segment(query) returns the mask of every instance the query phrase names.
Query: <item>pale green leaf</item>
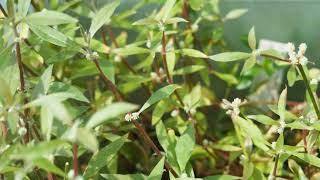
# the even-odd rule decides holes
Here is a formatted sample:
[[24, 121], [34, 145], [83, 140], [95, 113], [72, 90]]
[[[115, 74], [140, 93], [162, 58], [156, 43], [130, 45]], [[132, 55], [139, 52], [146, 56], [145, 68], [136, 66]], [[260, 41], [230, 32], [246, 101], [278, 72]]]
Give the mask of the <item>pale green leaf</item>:
[[51, 79], [52, 73], [53, 65], [50, 65], [44, 72], [41, 76], [37, 84], [32, 92], [31, 99], [34, 99], [41, 95], [46, 95], [48, 91], [52, 81], [52, 77]]
[[30, 24], [35, 25], [56, 25], [63, 24], [74, 23], [78, 22], [78, 20], [66, 14], [60, 12], [48, 10], [43, 10], [40, 12], [33, 13], [29, 15], [24, 19], [28, 22], [29, 26]]
[[279, 123], [280, 122], [276, 121], [269, 117], [265, 115], [261, 115], [263, 114], [259, 115], [248, 115], [247, 118], [252, 119], [266, 125], [278, 125]]
[[118, 152], [125, 142], [127, 138], [128, 137], [124, 136], [120, 138], [109, 144], [94, 154], [90, 160], [87, 167], [86, 168], [84, 174], [84, 176], [86, 179], [95, 175], [99, 172], [99, 170], [108, 164], [108, 162], [114, 158], [117, 152]]
[[126, 47], [114, 49], [112, 52], [118, 55], [123, 56], [127, 56], [141, 54], [145, 54], [150, 53], [150, 50], [149, 49], [133, 46], [126, 46]]
[[89, 32], [91, 37], [93, 37], [96, 32], [105, 24], [107, 24], [111, 21], [111, 17], [115, 10], [120, 4], [120, 1], [118, 0], [116, 0], [111, 3], [107, 4], [103, 7], [95, 14], [90, 27]]
[[163, 156], [161, 159], [153, 169], [149, 175], [148, 178], [148, 180], [161, 180], [164, 169], [163, 170], [164, 166], [165, 159]]
[[220, 62], [224, 62], [235, 61], [249, 58], [251, 55], [252, 54], [241, 52], [227, 52], [218, 54], [210, 56], [209, 55], [209, 59]]
[[287, 92], [287, 88], [286, 88], [281, 92], [278, 102], [278, 115], [280, 116], [280, 120], [283, 121], [285, 121], [286, 104]]
[[207, 58], [209, 57], [200, 51], [193, 49], [181, 49], [176, 51], [180, 52], [182, 55], [198, 58]]
[[191, 66], [186, 66], [176, 70], [176, 71], [173, 72], [173, 75], [182, 75], [194, 73], [202, 70], [206, 68], [205, 66], [201, 65], [189, 65]]
[[53, 173], [61, 176], [65, 176], [65, 173], [55, 165], [47, 159], [43, 158], [39, 158], [34, 160], [33, 159], [33, 164], [38, 167], [38, 168], [43, 169], [48, 172], [52, 172]]
[[289, 153], [296, 157], [302, 160], [311, 165], [318, 167], [320, 167], [320, 158], [319, 158], [316, 156], [311, 154], [305, 153]]
[[93, 152], [96, 152], [98, 149], [99, 144], [98, 141], [95, 136], [89, 129], [85, 128], [78, 128], [77, 131], [77, 141], [81, 143], [86, 148]]
[[117, 117], [122, 114], [129, 113], [127, 112], [131, 112], [136, 109], [137, 109], [137, 106], [129, 103], [121, 102], [117, 102], [119, 103], [114, 103], [110, 105], [109, 105], [93, 114], [89, 120], [86, 125], [87, 128], [93, 128], [103, 123], [105, 123], [112, 119]]
[[179, 88], [179, 86], [174, 84], [172, 84], [167, 86], [166, 86], [158, 90], [154, 93], [151, 96], [145, 103], [138, 112], [139, 113], [143, 112], [145, 110], [157, 102], [165, 98], [170, 96], [175, 90]]
[[161, 20], [162, 22], [166, 22], [166, 21], [169, 16], [170, 12], [172, 9], [176, 1], [177, 0], [167, 0], [163, 7], [161, 9], [156, 16], [155, 19], [159, 21]]
[[84, 96], [82, 91], [81, 91], [76, 87], [69, 84], [66, 84], [62, 82], [53, 82], [50, 87], [49, 92], [52, 93], [60, 93], [58, 92], [64, 93], [68, 93], [72, 94], [72, 98], [76, 100], [84, 102], [89, 103], [89, 100]]
[[25, 17], [26, 16], [29, 9], [30, 4], [31, 0], [19, 0], [18, 3], [18, 13], [21, 17]]
[[161, 120], [160, 120], [156, 126], [156, 132], [157, 138], [160, 144], [165, 151], [169, 150], [168, 149], [169, 143], [168, 138], [168, 134], [165, 126]]
[[189, 22], [184, 19], [179, 17], [173, 17], [168, 19], [167, 19], [165, 23], [168, 24], [173, 24], [181, 22]]
[[227, 20], [236, 19], [247, 13], [248, 10], [246, 9], [235, 9], [230, 11], [229, 11], [224, 18], [224, 20]]
[[248, 35], [248, 39], [249, 47], [253, 50], [257, 49], [256, 48], [256, 42], [255, 29], [256, 28], [252, 27]]

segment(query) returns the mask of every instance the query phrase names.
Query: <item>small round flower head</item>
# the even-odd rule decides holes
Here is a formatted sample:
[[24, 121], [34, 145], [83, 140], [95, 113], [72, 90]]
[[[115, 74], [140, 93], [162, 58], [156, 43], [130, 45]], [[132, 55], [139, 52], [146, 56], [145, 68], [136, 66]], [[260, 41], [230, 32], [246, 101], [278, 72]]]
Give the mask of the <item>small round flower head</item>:
[[161, 32], [165, 31], [165, 27], [163, 23], [161, 22], [159, 22], [158, 25], [158, 27]]
[[240, 110], [239, 107], [245, 103], [246, 103], [246, 100], [242, 101], [240, 100], [242, 99], [237, 98], [235, 99], [234, 99], [232, 103], [225, 99], [222, 100], [221, 107], [222, 108], [226, 110], [227, 110], [226, 114], [231, 115], [236, 115], [236, 116], [240, 114]]
[[133, 120], [137, 120], [139, 117], [139, 113], [138, 112], [134, 112], [133, 114], [132, 112], [132, 118]]
[[163, 68], [159, 68], [159, 71], [160, 75], [164, 74], [164, 72]]
[[198, 24], [194, 24], [191, 26], [191, 30], [194, 32], [196, 32], [199, 28]]
[[149, 38], [146, 43], [146, 47], [149, 48], [151, 48], [151, 40]]
[[93, 52], [92, 54], [92, 58], [97, 59], [99, 58], [99, 56], [97, 52]]
[[275, 151], [276, 147], [276, 142], [272, 142], [271, 145], [272, 149], [274, 149]]
[[118, 55], [117, 54], [114, 58], [114, 61], [117, 62], [121, 62], [121, 57]]
[[190, 111], [190, 112], [193, 116], [196, 112], [196, 109], [195, 108], [191, 108]]
[[173, 117], [175, 117], [179, 115], [179, 111], [180, 110], [176, 109], [172, 111], [170, 115]]
[[295, 51], [295, 47], [293, 43], [289, 42], [290, 43], [287, 43], [288, 52], [294, 52]]
[[68, 179], [73, 179], [74, 177], [74, 170], [72, 168], [68, 173], [67, 175]]
[[299, 49], [298, 54], [302, 56], [305, 54], [307, 47], [306, 43], [302, 43], [299, 45]]
[[85, 58], [88, 60], [92, 60], [90, 59], [91, 57], [90, 53], [86, 53], [85, 56]]
[[151, 72], [150, 75], [152, 80], [156, 82], [160, 82], [161, 80], [161, 79], [158, 75], [157, 73], [153, 72]]
[[127, 113], [125, 116], [125, 120], [129, 122], [132, 120], [132, 114], [131, 113]]
[[284, 129], [283, 127], [279, 127], [277, 130], [278, 134], [279, 134], [283, 133]]
[[18, 129], [18, 133], [20, 136], [24, 136], [27, 132], [26, 128], [24, 127], [22, 127]]
[[268, 180], [275, 180], [275, 175], [274, 177], [271, 173], [268, 177]]
[[204, 139], [202, 143], [204, 146], [208, 146], [209, 145], [209, 141], [206, 139]]
[[302, 65], [306, 65], [308, 63], [308, 59], [304, 56], [303, 55], [300, 59], [300, 64]]

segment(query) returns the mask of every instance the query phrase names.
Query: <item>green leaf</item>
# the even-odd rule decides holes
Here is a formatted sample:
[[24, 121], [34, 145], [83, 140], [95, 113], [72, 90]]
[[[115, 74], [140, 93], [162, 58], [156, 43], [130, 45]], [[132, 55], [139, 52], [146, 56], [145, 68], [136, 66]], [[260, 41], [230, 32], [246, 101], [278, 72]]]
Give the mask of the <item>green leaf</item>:
[[111, 3], [107, 4], [104, 6], [95, 14], [90, 27], [89, 32], [91, 37], [93, 37], [96, 32], [105, 24], [107, 24], [111, 21], [111, 17], [115, 10], [120, 4], [120, 1], [116, 0]]
[[31, 99], [35, 99], [37, 97], [41, 95], [46, 95], [49, 89], [50, 85], [52, 81], [52, 77], [51, 79], [52, 73], [53, 65], [50, 65], [44, 72], [41, 76], [39, 80], [32, 93], [31, 98]]
[[176, 1], [177, 0], [167, 0], [163, 7], [161, 9], [158, 13], [155, 18], [157, 21], [161, 21], [165, 23], [167, 19], [169, 16], [169, 14], [173, 7]]
[[[91, 40], [90, 38], [90, 46], [89, 48], [98, 52], [107, 54], [108, 53], [110, 52], [110, 47], [109, 47], [102, 42], [98, 40], [92, 38]], [[78, 37], [73, 40], [82, 46], [85, 47], [87, 46], [87, 44], [84, 39], [83, 37]]]
[[228, 84], [232, 85], [233, 84], [238, 84], [238, 81], [236, 77], [230, 74], [217, 72], [218, 71], [211, 71], [211, 73], [218, 77], [220, 79], [224, 81]]
[[53, 121], [53, 117], [54, 117], [52, 113], [48, 107], [44, 106], [42, 108], [41, 106], [40, 117], [40, 122], [42, 135], [43, 133], [48, 141], [49, 140], [51, 136], [51, 133]]
[[233, 10], [232, 10], [229, 12], [227, 14], [224, 18], [224, 20], [227, 20], [236, 19], [247, 13], [248, 10], [246, 9], [235, 9]]
[[93, 155], [89, 162], [87, 167], [85, 170], [84, 175], [85, 179], [87, 179], [97, 174], [98, 174], [99, 170], [108, 164], [108, 162], [114, 158], [117, 152], [118, 152], [125, 142], [127, 138], [128, 137], [124, 136], [120, 138], [109, 144]]
[[158, 90], [154, 93], [151, 96], [145, 103], [138, 112], [139, 113], [143, 112], [145, 110], [151, 106], [155, 103], [165, 98], [170, 96], [175, 90], [179, 88], [179, 86], [174, 84], [173, 84], [166, 86]]
[[297, 121], [294, 121], [290, 123], [286, 124], [286, 127], [288, 127], [292, 129], [296, 129], [313, 130], [313, 127], [310, 127], [301, 121], [299, 120], [295, 120]]
[[65, 174], [61, 169], [56, 166], [51, 162], [47, 159], [43, 158], [37, 158], [39, 159], [35, 159], [33, 162], [34, 165], [41, 169], [43, 169], [48, 172], [51, 172], [64, 177], [65, 175]]
[[102, 177], [108, 180], [147, 180], [147, 177], [145, 175], [141, 174], [128, 174], [124, 175], [120, 174], [101, 174]]
[[241, 179], [243, 178], [235, 176], [227, 175], [215, 175], [213, 176], [209, 176], [204, 178], [204, 180], [234, 180]]
[[170, 109], [170, 105], [171, 105], [169, 102], [162, 100], [160, 101], [159, 102], [155, 107], [152, 113], [152, 125], [154, 125], [158, 123], [161, 119], [165, 112], [166, 112]]
[[204, 1], [202, 0], [189, 0], [189, 2], [190, 6], [193, 10], [198, 11], [202, 9], [204, 5]]
[[31, 30], [38, 36], [42, 39], [58, 46], [67, 47], [75, 44], [64, 34], [55, 29], [48, 26], [41, 25], [29, 24]]
[[180, 52], [182, 55], [198, 58], [207, 58], [209, 57], [200, 51], [193, 49], [181, 49], [176, 51]]
[[294, 66], [290, 66], [289, 71], [288, 69], [287, 76], [288, 84], [291, 88], [292, 87], [297, 79], [297, 75], [296, 70]]
[[186, 66], [176, 70], [176, 71], [173, 72], [173, 75], [182, 75], [194, 73], [202, 70], [206, 68], [205, 66], [201, 65], [189, 65], [191, 66]]
[[159, 23], [156, 19], [152, 18], [143, 18], [145, 19], [141, 19], [139, 20], [134, 22], [132, 25], [155, 25]]
[[214, 150], [215, 149], [228, 152], [235, 152], [243, 150], [241, 148], [241, 147], [236, 146], [227, 144], [215, 144], [211, 146]]
[[18, 3], [18, 13], [21, 17], [25, 17], [26, 16], [29, 9], [30, 4], [31, 0], [19, 0]]
[[149, 180], [161, 180], [162, 177], [165, 159], [163, 156], [161, 159], [153, 169], [151, 173], [149, 174], [148, 179]]
[[127, 56], [141, 54], [145, 54], [150, 53], [150, 50], [149, 49], [133, 46], [127, 46], [123, 48], [118, 48], [113, 50], [112, 52], [118, 55], [123, 56]]
[[169, 143], [168, 138], [168, 134], [165, 126], [161, 120], [160, 120], [156, 126], [156, 132], [157, 138], [160, 144], [165, 151], [169, 150], [168, 149]]
[[264, 139], [264, 137], [259, 128], [253, 123], [249, 120], [246, 120], [238, 116], [237, 116], [234, 121], [234, 123], [238, 125], [241, 129], [243, 131], [250, 137], [256, 146], [265, 151], [269, 150], [268, 146], [266, 146], [266, 144], [270, 144]]
[[280, 121], [285, 121], [286, 104], [287, 92], [287, 88], [286, 88], [281, 92], [278, 102], [278, 114], [280, 117]]
[[291, 159], [288, 160], [288, 165], [290, 169], [294, 174], [297, 178], [298, 176], [300, 180], [308, 180], [308, 179], [305, 175], [302, 168], [293, 160]]
[[209, 55], [209, 59], [220, 62], [227, 62], [240, 60], [248, 58], [252, 55], [251, 54], [242, 52], [227, 52], [218, 54], [210, 56]]
[[256, 49], [256, 42], [255, 29], [256, 28], [252, 27], [248, 35], [248, 42], [251, 49], [254, 50]]
[[95, 136], [89, 129], [85, 128], [78, 128], [77, 131], [77, 141], [81, 143], [83, 145], [88, 149], [92, 151], [92, 152], [96, 152], [98, 150], [98, 146], [99, 146], [98, 142]]
[[281, 133], [278, 138], [276, 142], [276, 148], [274, 148], [278, 151], [283, 150], [284, 142], [284, 137], [283, 133]]
[[25, 159], [27, 160], [38, 159], [39, 157], [47, 155], [58, 149], [68, 145], [65, 141], [57, 139], [58, 140], [53, 140], [46, 142], [40, 142], [40, 143], [33, 146], [26, 146], [15, 152], [14, 153], [12, 156], [12, 158], [17, 159]]
[[245, 62], [242, 69], [241, 74], [244, 74], [253, 67], [256, 63], [256, 57], [254, 56], [252, 56], [248, 58]]
[[119, 103], [114, 103], [105, 107], [94, 114], [93, 114], [89, 120], [86, 125], [87, 128], [93, 128], [103, 123], [105, 123], [112, 119], [117, 117], [122, 114], [129, 113], [127, 112], [131, 112], [136, 109], [137, 109], [137, 106], [129, 103], [121, 102], [117, 102]]
[[276, 121], [269, 117], [264, 115], [248, 115], [247, 118], [252, 119], [266, 125], [278, 125], [279, 123], [280, 122]]
[[68, 93], [72, 94], [72, 98], [76, 100], [84, 102], [89, 103], [89, 101], [78, 88], [69, 84], [66, 84], [62, 82], [53, 82], [50, 87], [49, 92], [50, 93], [59, 93], [61, 92]]
[[66, 14], [60, 12], [48, 10], [42, 10], [44, 11], [34, 13], [29, 15], [25, 18], [26, 22], [30, 25], [30, 24], [35, 25], [56, 25], [63, 24], [74, 23], [78, 22], [78, 20]]
[[188, 163], [190, 156], [191, 158], [191, 153], [195, 145], [195, 131], [192, 124], [190, 124], [183, 134], [179, 138], [176, 145], [175, 150], [177, 156], [177, 160], [181, 171], [182, 173], [185, 169], [187, 163]]
[[306, 153], [289, 153], [296, 157], [302, 160], [311, 165], [318, 167], [320, 167], [320, 158], [317, 157], [317, 156]]
[[188, 21], [182, 18], [178, 17], [174, 17], [167, 19], [165, 23], [168, 24], [173, 24], [181, 22], [188, 22]]

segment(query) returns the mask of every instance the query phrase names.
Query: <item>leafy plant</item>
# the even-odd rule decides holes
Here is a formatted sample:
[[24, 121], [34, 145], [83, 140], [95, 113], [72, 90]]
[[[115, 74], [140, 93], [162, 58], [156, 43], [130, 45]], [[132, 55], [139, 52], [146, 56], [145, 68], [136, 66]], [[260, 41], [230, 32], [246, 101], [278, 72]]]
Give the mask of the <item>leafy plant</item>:
[[[202, 178], [206, 180], [217, 179], [299, 179], [318, 178], [320, 165], [319, 153], [320, 105], [317, 93], [320, 71], [305, 56], [307, 46], [302, 42], [297, 51], [292, 43], [288, 43], [288, 57], [274, 49], [263, 50], [259, 48], [254, 26], [248, 32], [247, 52], [231, 51], [224, 39], [224, 23], [238, 18], [246, 13], [247, 9], [235, 9], [225, 14], [220, 13], [219, 0], [206, 1], [202, 0], [131, 1], [41, 0], [7, 0], [5, 6], [1, 5], [0, 34], [0, 179], [191, 179]], [[299, 102], [290, 100], [291, 91], [301, 98]], [[296, 91], [295, 87], [303, 85], [298, 81], [303, 81], [305, 90]], [[287, 82], [282, 79], [286, 71]], [[235, 95], [241, 95], [242, 100]]]

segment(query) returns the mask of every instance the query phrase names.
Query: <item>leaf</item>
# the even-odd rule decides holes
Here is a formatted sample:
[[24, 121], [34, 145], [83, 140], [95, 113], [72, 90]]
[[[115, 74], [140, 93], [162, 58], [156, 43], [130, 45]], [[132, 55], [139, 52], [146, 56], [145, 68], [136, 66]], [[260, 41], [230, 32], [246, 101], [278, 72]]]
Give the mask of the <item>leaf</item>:
[[287, 88], [286, 88], [281, 92], [278, 102], [278, 114], [280, 117], [280, 121], [285, 121], [286, 104], [287, 92]]
[[42, 39], [58, 46], [66, 47], [74, 44], [67, 36], [55, 29], [48, 26], [40, 25], [29, 24], [31, 30], [38, 36]]
[[286, 124], [286, 127], [288, 127], [292, 129], [296, 129], [313, 130], [313, 127], [310, 127], [301, 121], [299, 120], [295, 120], [297, 121], [294, 121], [290, 123]]
[[175, 90], [179, 88], [179, 86], [174, 84], [172, 84], [167, 86], [166, 86], [158, 90], [154, 93], [151, 96], [144, 104], [138, 112], [139, 113], [143, 112], [145, 110], [155, 103], [165, 98], [170, 96]]
[[30, 4], [31, 0], [19, 0], [18, 3], [18, 13], [21, 17], [25, 17], [26, 16], [29, 9]]
[[247, 118], [252, 119], [266, 125], [278, 125], [279, 123], [280, 122], [276, 121], [269, 117], [264, 115], [248, 115]]
[[[91, 40], [90, 38], [90, 49], [94, 50], [101, 53], [105, 53], [106, 54], [110, 52], [110, 47], [109, 47], [103, 43], [98, 40], [92, 38]], [[87, 46], [87, 44], [84, 39], [85, 38], [79, 37], [78, 37], [74, 39], [75, 41], [76, 42], [82, 46]]]
[[92, 151], [92, 152], [96, 152], [98, 150], [98, 146], [99, 146], [98, 142], [95, 136], [89, 129], [85, 128], [78, 128], [77, 131], [77, 141], [81, 143], [83, 145], [88, 149]]
[[26, 22], [30, 25], [30, 24], [35, 25], [55, 25], [73, 23], [77, 23], [78, 21], [78, 20], [66, 14], [60, 12], [48, 10], [43, 10], [40, 12], [32, 13], [25, 18]]
[[84, 175], [85, 179], [87, 179], [97, 174], [98, 174], [99, 170], [108, 164], [108, 162], [114, 158], [117, 152], [118, 152], [125, 142], [127, 138], [128, 137], [124, 136], [112, 142], [93, 155], [89, 162], [87, 167], [85, 170]]
[[284, 137], [283, 133], [281, 133], [278, 138], [276, 142], [276, 148], [274, 148], [278, 151], [283, 150], [284, 142]]
[[62, 82], [53, 82], [50, 87], [49, 92], [50, 93], [68, 93], [72, 94], [72, 98], [76, 100], [84, 102], [89, 103], [89, 101], [78, 88], [69, 84], [66, 84]]
[[51, 80], [53, 65], [50, 65], [44, 72], [41, 76], [37, 84], [32, 92], [31, 99], [34, 99], [40, 95], [46, 95], [49, 89], [50, 85], [52, 81], [52, 78]]
[[252, 56], [248, 58], [245, 62], [242, 69], [241, 74], [244, 74], [253, 67], [256, 63], [256, 57], [254, 56]]
[[293, 152], [289, 153], [296, 157], [302, 160], [311, 165], [318, 167], [320, 167], [320, 158], [317, 157], [317, 156], [306, 153], [293, 153], [295, 152], [291, 153]]
[[173, 75], [182, 75], [194, 73], [202, 70], [206, 68], [205, 66], [201, 65], [189, 65], [191, 66], [186, 66], [176, 70], [176, 71], [173, 72]]
[[141, 174], [128, 174], [124, 175], [120, 174], [100, 174], [102, 177], [108, 180], [147, 180], [147, 177], [145, 175]]
[[168, 24], [173, 24], [181, 22], [188, 22], [188, 21], [182, 18], [178, 17], [174, 17], [167, 19], [165, 23]]
[[132, 25], [155, 25], [159, 23], [156, 19], [152, 18], [143, 18], [145, 19], [141, 19], [139, 20], [134, 22]]
[[209, 176], [204, 178], [204, 180], [234, 180], [241, 179], [243, 178], [235, 176], [227, 175], [215, 175], [213, 176]]
[[118, 55], [123, 56], [127, 56], [141, 54], [145, 54], [150, 53], [150, 50], [149, 49], [133, 46], [127, 46], [123, 48], [118, 48], [113, 50], [112, 52]]
[[241, 129], [242, 130], [250, 137], [256, 146], [265, 151], [269, 150], [268, 146], [266, 146], [266, 144], [270, 144], [264, 139], [264, 137], [259, 128], [253, 123], [249, 120], [246, 120], [238, 116], [237, 116], [234, 121], [234, 123], [238, 125]]
[[181, 171], [182, 173], [185, 169], [187, 163], [188, 163], [190, 156], [191, 158], [191, 153], [195, 145], [195, 131], [192, 125], [190, 124], [183, 134], [179, 138], [176, 145], [175, 150], [177, 156], [177, 160]]
[[161, 21], [165, 23], [167, 19], [169, 16], [169, 14], [173, 7], [176, 1], [177, 0], [167, 0], [163, 7], [161, 9], [158, 13], [155, 18], [157, 21]]
[[215, 55], [209, 56], [209, 59], [220, 62], [227, 62], [240, 60], [248, 58], [252, 55], [248, 53], [238, 52], [226, 52], [224, 53], [217, 54]]
[[240, 17], [246, 13], [247, 13], [248, 10], [246, 9], [235, 9], [233, 10], [232, 10], [229, 12], [227, 14], [224, 18], [224, 20], [227, 20], [236, 19]]
[[235, 152], [243, 150], [241, 148], [241, 147], [231, 145], [227, 144], [215, 144], [211, 146], [213, 149], [216, 149], [228, 152]]
[[289, 71], [288, 69], [287, 76], [288, 84], [291, 88], [293, 86], [297, 79], [297, 75], [296, 70], [294, 66], [290, 66]]
[[48, 172], [51, 172], [64, 177], [65, 175], [65, 174], [61, 169], [56, 166], [51, 162], [47, 159], [43, 158], [37, 158], [39, 159], [35, 159], [33, 162], [34, 165], [41, 169], [43, 169]]
[[308, 179], [305, 175], [302, 168], [293, 160], [291, 159], [288, 160], [288, 165], [290, 169], [294, 174], [297, 178], [298, 176], [300, 180], [308, 180]]
[[167, 152], [169, 144], [168, 138], [168, 134], [165, 126], [161, 120], [160, 120], [156, 126], [156, 132], [157, 138], [159, 142], [163, 149]]
[[248, 39], [249, 47], [253, 50], [257, 49], [256, 48], [256, 42], [255, 29], [253, 26], [249, 32], [248, 37]]
[[161, 159], [153, 169], [151, 173], [149, 174], [148, 179], [149, 180], [161, 180], [164, 169], [163, 170], [164, 166], [164, 163], [165, 159], [163, 156]]
[[89, 32], [91, 37], [93, 37], [96, 32], [105, 24], [107, 24], [111, 21], [111, 17], [115, 10], [120, 4], [120, 1], [116, 0], [111, 3], [107, 4], [104, 6], [95, 14], [90, 27]]
[[204, 5], [204, 1], [202, 0], [190, 0], [189, 2], [190, 6], [193, 10], [198, 11], [202, 9]]
[[41, 106], [40, 116], [40, 120], [41, 130], [42, 134], [44, 134], [47, 140], [50, 140], [51, 133], [53, 121], [53, 117], [54, 117], [49, 108], [45, 106], [43, 106], [42, 108]]
[[169, 103], [166, 101], [162, 100], [158, 102], [154, 109], [152, 113], [152, 125], [154, 125], [158, 123], [161, 119], [165, 112], [167, 112], [170, 108], [170, 103]]
[[220, 79], [224, 81], [228, 84], [232, 85], [233, 84], [238, 84], [238, 81], [236, 77], [230, 74], [217, 72], [218, 71], [211, 71], [211, 73], [218, 77]]
[[200, 51], [193, 49], [179, 49], [181, 50], [176, 50], [179, 51], [182, 55], [198, 58], [207, 58], [209, 57]]
[[87, 128], [93, 128], [103, 123], [105, 123], [112, 119], [117, 117], [122, 114], [129, 113], [127, 112], [131, 112], [136, 109], [137, 109], [137, 106], [129, 103], [121, 102], [117, 102], [119, 103], [114, 103], [105, 107], [94, 114], [93, 114], [89, 120], [86, 125]]

